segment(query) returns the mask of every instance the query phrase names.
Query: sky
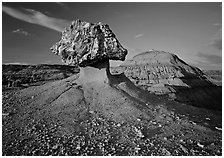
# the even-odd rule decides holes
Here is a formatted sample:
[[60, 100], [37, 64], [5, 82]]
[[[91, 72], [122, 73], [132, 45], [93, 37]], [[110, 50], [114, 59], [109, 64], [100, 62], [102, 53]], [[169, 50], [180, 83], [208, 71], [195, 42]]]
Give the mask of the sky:
[[[157, 3], [153, 2], [106, 2], [102, 3], [98, 2], [73, 2], [68, 3], [56, 2], [32, 2], [28, 3], [20, 2], [2, 2], [2, 63], [35, 64], [62, 64], [60, 57], [53, 54], [50, 50], [51, 46], [60, 40], [62, 31], [74, 20], [79, 19], [89, 22], [95, 23], [100, 22], [108, 24], [120, 42], [129, 51], [126, 59], [130, 59], [134, 56], [138, 54], [152, 49], [165, 51], [176, 54], [180, 58], [189, 64], [204, 69], [222, 69], [222, 7], [221, 2], [201, 2], [197, 3], [193, 2], [189, 3], [179, 2], [180, 3], [168, 2], [161, 2]], [[113, 67], [122, 63], [120, 62], [111, 62]]]

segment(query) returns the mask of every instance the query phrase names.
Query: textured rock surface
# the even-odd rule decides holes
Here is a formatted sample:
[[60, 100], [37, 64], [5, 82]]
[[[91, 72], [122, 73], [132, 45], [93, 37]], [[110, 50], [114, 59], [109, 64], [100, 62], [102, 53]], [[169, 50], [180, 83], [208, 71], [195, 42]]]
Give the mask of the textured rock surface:
[[112, 68], [112, 73], [124, 73], [135, 85], [155, 94], [168, 94], [171, 98], [179, 101], [188, 102], [196, 106], [205, 107], [209, 106], [211, 108], [221, 108], [221, 88], [212, 83], [210, 79], [199, 69], [191, 66], [186, 63], [175, 55], [167, 52], [161, 51], [152, 50], [137, 55], [131, 60], [126, 61], [122, 66], [116, 68]]
[[90, 65], [97, 62], [105, 59], [116, 60], [124, 60], [127, 53], [127, 49], [123, 48], [122, 46], [116, 38], [115, 34], [112, 31], [107, 24], [97, 23], [94, 24], [79, 20], [75, 20], [77, 21], [73, 21], [69, 28], [67, 28], [62, 32], [62, 36], [60, 41], [51, 47], [51, 50], [57, 55], [59, 55], [66, 64], [73, 65], [85, 66]]

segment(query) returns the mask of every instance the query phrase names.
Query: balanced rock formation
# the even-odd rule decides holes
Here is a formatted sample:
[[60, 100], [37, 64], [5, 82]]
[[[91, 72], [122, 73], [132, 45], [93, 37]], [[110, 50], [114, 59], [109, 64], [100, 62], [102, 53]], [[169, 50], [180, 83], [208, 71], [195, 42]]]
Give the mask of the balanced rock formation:
[[112, 73], [123, 73], [137, 86], [152, 93], [159, 95], [168, 94], [171, 99], [177, 100], [183, 102], [187, 102], [196, 106], [201, 107], [207, 107], [217, 109], [221, 109], [221, 87], [216, 86], [201, 70], [195, 67], [189, 65], [174, 54], [162, 51], [152, 50], [139, 54], [133, 57], [133, 59], [127, 61], [119, 67], [115, 68], [112, 68]]
[[95, 23], [95, 24], [79, 20], [77, 20], [72, 22], [72, 24], [66, 30], [62, 32], [62, 36], [60, 41], [54, 45], [51, 49], [55, 54], [60, 56], [65, 63], [71, 65], [85, 66], [90, 65], [104, 59], [117, 60], [124, 60], [127, 53], [127, 49], [124, 49], [117, 39], [115, 35], [109, 27], [109, 25], [100, 23]]
[[75, 85], [75, 91], [80, 91], [81, 87], [82, 96], [76, 98], [77, 101], [71, 99], [72, 102], [76, 102], [80, 99], [84, 101], [85, 106], [88, 106], [87, 111], [93, 111], [117, 121], [127, 121], [136, 120], [136, 117], [142, 115], [148, 118], [149, 116], [143, 112], [143, 113], [136, 107], [140, 106], [138, 102], [132, 103], [132, 99], [126, 96], [126, 92], [132, 97], [141, 100], [140, 89], [134, 86], [134, 84], [128, 80], [128, 78], [121, 74], [116, 76], [111, 75], [110, 70], [109, 60], [124, 60], [127, 53], [127, 49], [123, 48], [116, 38], [113, 32], [109, 28], [107, 24], [98, 23], [94, 24], [79, 20], [75, 20], [70, 27], [63, 31], [61, 40], [50, 49], [57, 55], [59, 55], [66, 64], [79, 66], [80, 70], [78, 78], [71, 77], [71, 85]]

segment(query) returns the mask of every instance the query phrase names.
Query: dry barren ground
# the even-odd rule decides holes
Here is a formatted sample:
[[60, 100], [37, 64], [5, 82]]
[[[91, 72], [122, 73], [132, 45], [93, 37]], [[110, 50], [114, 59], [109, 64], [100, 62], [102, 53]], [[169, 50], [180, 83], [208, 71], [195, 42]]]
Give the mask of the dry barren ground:
[[[3, 155], [88, 155], [222, 155], [222, 125], [221, 120], [222, 116], [221, 111], [215, 111], [199, 108], [169, 100], [165, 97], [159, 96], [142, 94], [142, 100], [128, 95], [120, 97], [115, 96], [122, 90], [117, 87], [103, 86], [90, 98], [84, 98], [94, 91], [89, 90], [84, 96], [84, 88], [72, 83], [77, 78], [73, 76], [64, 80], [52, 81], [39, 86], [31, 86], [23, 89], [15, 88], [8, 89], [3, 91], [2, 116], [2, 147]], [[109, 99], [111, 106], [103, 106], [99, 104], [105, 102], [110, 93], [115, 103], [122, 103], [123, 107], [120, 105], [111, 104], [111, 99]], [[94, 101], [94, 103], [88, 103], [88, 99]], [[138, 102], [138, 105], [134, 106], [134, 102]]]

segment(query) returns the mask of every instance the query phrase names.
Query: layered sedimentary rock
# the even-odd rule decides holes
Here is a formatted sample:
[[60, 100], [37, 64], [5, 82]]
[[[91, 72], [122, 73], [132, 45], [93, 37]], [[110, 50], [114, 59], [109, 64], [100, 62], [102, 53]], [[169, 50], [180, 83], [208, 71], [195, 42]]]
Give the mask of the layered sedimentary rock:
[[62, 61], [69, 65], [76, 65], [84, 67], [85, 66], [91, 65], [99, 61], [107, 59], [112, 60], [124, 60], [127, 53], [127, 49], [123, 48], [117, 39], [115, 35], [109, 27], [109, 25], [100, 23], [91, 23], [79, 20], [77, 20], [72, 22], [72, 24], [62, 32], [62, 36], [60, 41], [51, 47], [51, 49], [54, 53], [62, 58]]
[[167, 52], [161, 51], [152, 50], [147, 52], [141, 53], [137, 55], [132, 59], [127, 61], [121, 66], [116, 68], [112, 68], [112, 73], [124, 73], [135, 85], [144, 89], [152, 93], [159, 94], [159, 95], [168, 94], [170, 98], [181, 101], [188, 102], [196, 106], [204, 107], [209, 106], [212, 108], [220, 107], [221, 99], [221, 88], [212, 83], [206, 75], [199, 69], [195, 67], [189, 65], [175, 55]]

